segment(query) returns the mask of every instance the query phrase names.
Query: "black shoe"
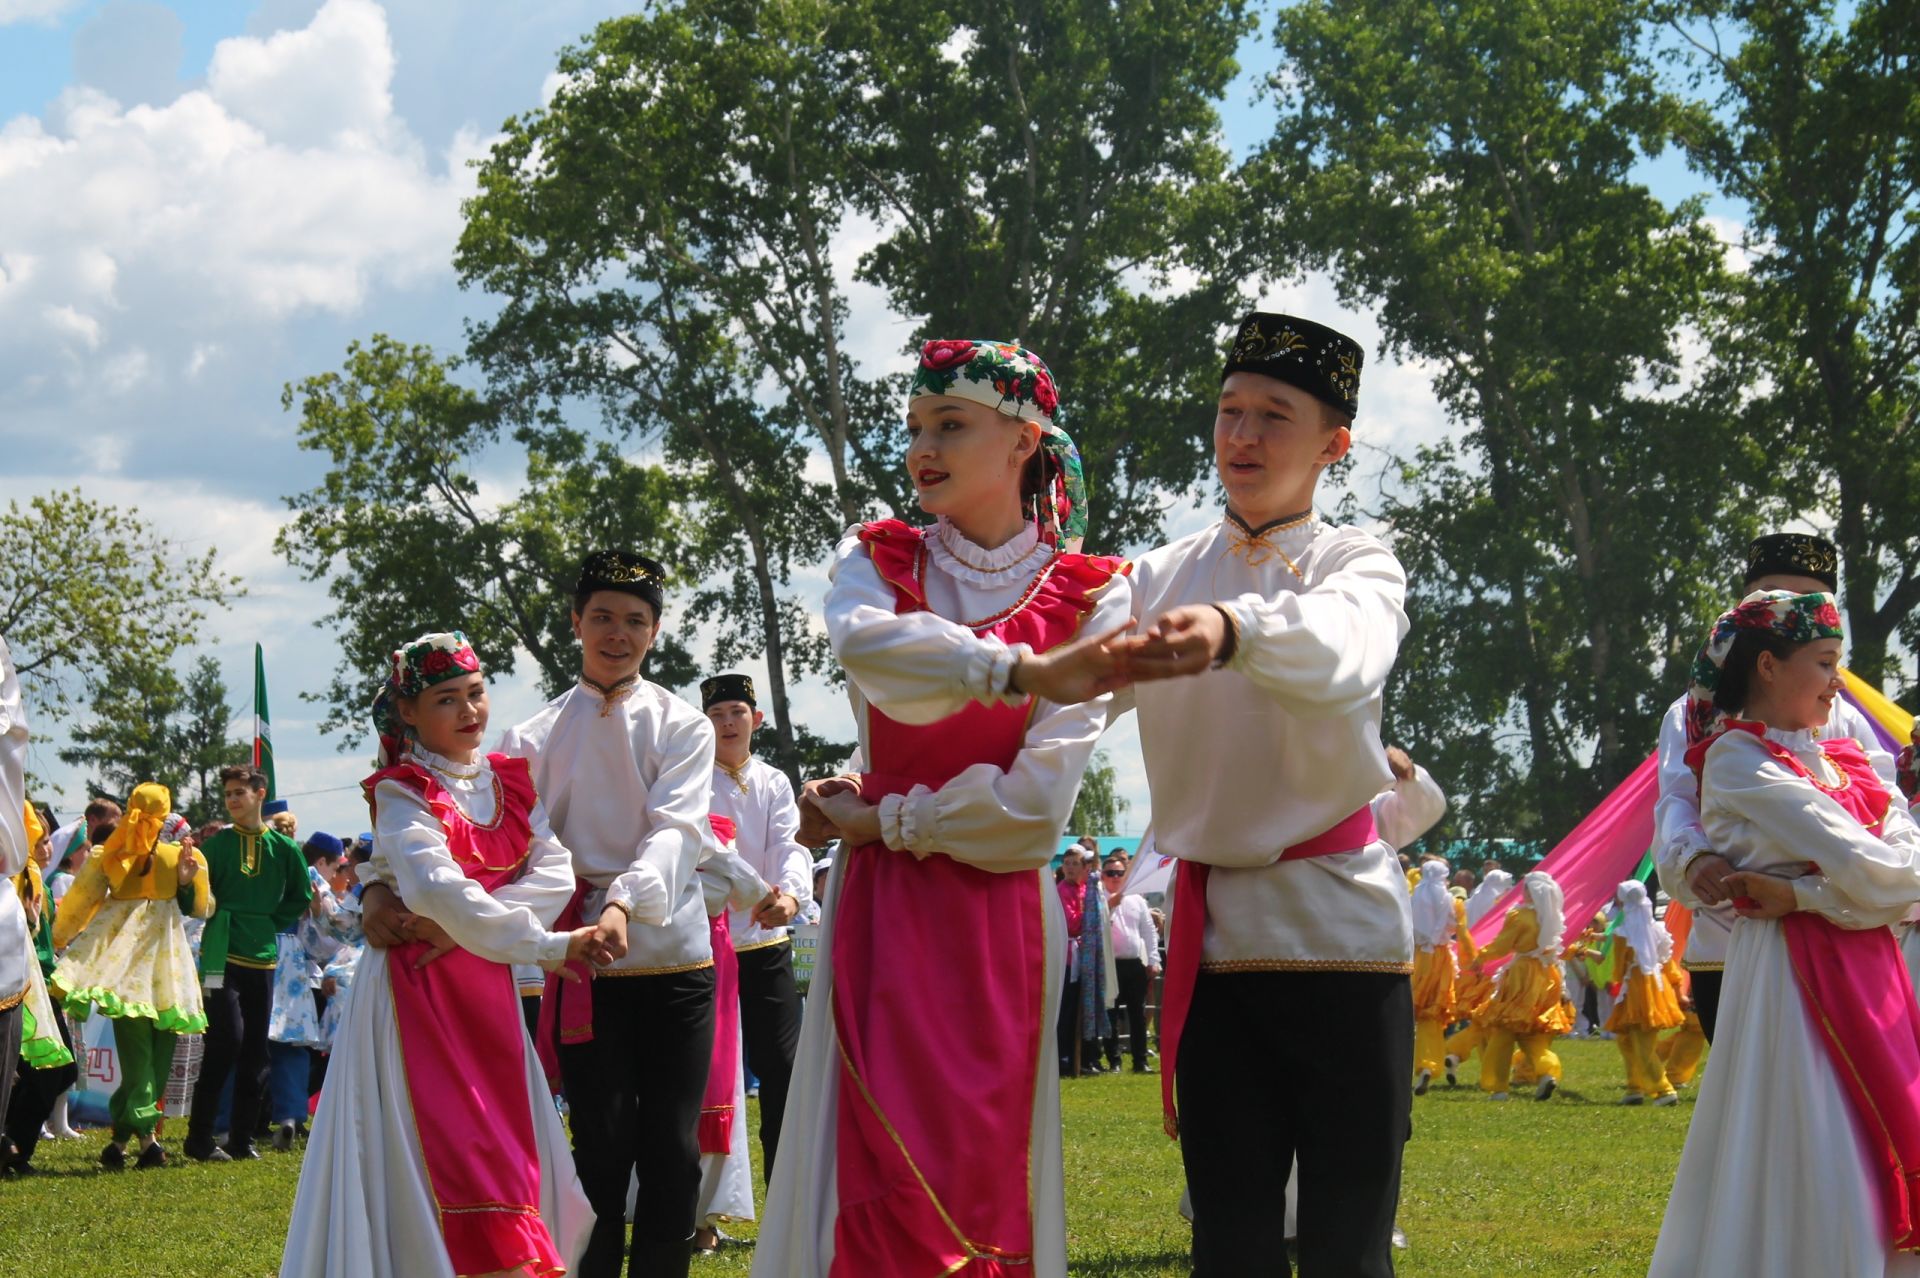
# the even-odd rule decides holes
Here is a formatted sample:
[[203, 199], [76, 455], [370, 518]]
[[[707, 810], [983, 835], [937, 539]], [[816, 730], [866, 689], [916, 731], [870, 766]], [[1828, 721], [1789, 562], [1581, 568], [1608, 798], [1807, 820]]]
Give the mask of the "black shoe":
[[41, 1170], [16, 1154], [5, 1163], [5, 1170], [15, 1177], [24, 1178], [39, 1174]]
[[1132, 1073], [1140, 1075], [1150, 1075], [1156, 1072], [1152, 1067], [1144, 1064], [1137, 1064], [1132, 1067]]
[[157, 1141], [150, 1144], [141, 1153], [136, 1162], [136, 1168], [144, 1170], [166, 1166], [168, 1162], [167, 1154]]
[[181, 1148], [188, 1157], [201, 1162], [219, 1163], [232, 1161], [231, 1155], [225, 1150], [209, 1142], [201, 1143], [190, 1137]]
[[262, 1156], [252, 1142], [241, 1145], [228, 1144], [224, 1151], [231, 1161], [257, 1160]]
[[120, 1147], [110, 1143], [104, 1147], [100, 1157], [102, 1167], [109, 1170], [123, 1170], [126, 1166], [126, 1158], [124, 1150]]

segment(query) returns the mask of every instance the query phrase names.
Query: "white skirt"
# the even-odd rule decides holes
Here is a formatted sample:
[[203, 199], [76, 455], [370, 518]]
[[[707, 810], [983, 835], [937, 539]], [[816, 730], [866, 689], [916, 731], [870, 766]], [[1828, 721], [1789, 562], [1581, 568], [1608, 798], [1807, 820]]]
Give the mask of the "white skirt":
[[[306, 1151], [279, 1278], [456, 1278], [446, 1253], [415, 1130], [397, 1030], [386, 950], [369, 947], [359, 962]], [[539, 1163], [541, 1216], [560, 1254], [574, 1267], [585, 1247], [595, 1217], [579, 1184], [565, 1134], [531, 1046], [523, 1031], [522, 1072], [531, 1105]], [[475, 1062], [475, 1068], [499, 1068], [494, 1062]]]
[[[834, 920], [846, 859], [840, 857], [830, 872], [821, 933], [782, 1131], [781, 1148], [789, 1154], [776, 1165], [755, 1247], [752, 1278], [827, 1278], [834, 1256], [834, 1229], [837, 1212], [836, 1136], [839, 1053], [832, 1009]], [[1033, 1278], [1066, 1278], [1066, 1237], [1059, 1067], [1053, 1037], [1063, 991], [1066, 933], [1065, 916], [1050, 876], [1033, 870], [1034, 889], [1042, 898], [1046, 951], [1042, 1038], [1029, 1149], [1034, 1236]]]
[[161, 1028], [196, 1033], [205, 1027], [201, 982], [178, 905], [172, 897], [165, 900], [107, 900], [67, 948], [49, 983], [60, 991], [76, 1021], [96, 1009], [110, 1017], [150, 1018]]
[[1826, 1050], [1816, 1037], [1796, 981], [1782, 928], [1777, 922], [1742, 918], [1733, 925], [1715, 1037], [1713, 1068], [1706, 1070], [1648, 1278], [1920, 1278], [1920, 1258], [1891, 1248], [1855, 1133], [1850, 1107]]

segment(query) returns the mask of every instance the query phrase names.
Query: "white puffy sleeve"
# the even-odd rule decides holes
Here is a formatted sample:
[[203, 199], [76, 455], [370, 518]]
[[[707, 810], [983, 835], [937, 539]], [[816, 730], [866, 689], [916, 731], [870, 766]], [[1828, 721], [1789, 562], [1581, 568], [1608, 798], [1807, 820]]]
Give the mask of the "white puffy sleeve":
[[1379, 837], [1397, 851], [1420, 838], [1444, 815], [1448, 804], [1445, 794], [1424, 767], [1416, 765], [1413, 776], [1394, 785], [1373, 800], [1372, 809]]
[[465, 874], [451, 856], [441, 822], [417, 791], [389, 778], [375, 788], [375, 844], [409, 910], [437, 922], [463, 949], [499, 963], [535, 963], [554, 968], [564, 959], [569, 939], [565, 933], [549, 932], [530, 907], [498, 899]]
[[1701, 823], [1699, 780], [1686, 762], [1685, 699], [1675, 703], [1664, 716], [1658, 736], [1657, 765], [1658, 796], [1654, 813], [1655, 830], [1654, 857], [1661, 886], [1671, 898], [1696, 911], [1703, 907], [1685, 880], [1684, 867], [1698, 853], [1714, 851]]
[[1337, 549], [1332, 570], [1306, 590], [1267, 597], [1252, 592], [1221, 603], [1233, 616], [1238, 634], [1230, 665], [1302, 719], [1335, 717], [1362, 712], [1384, 687], [1409, 624], [1404, 611], [1405, 571], [1384, 544], [1368, 536], [1356, 536]]
[[1775, 843], [1804, 854], [1819, 870], [1794, 881], [1800, 909], [1818, 912], [1842, 927], [1857, 929], [1893, 925], [1920, 899], [1920, 834], [1907, 812], [1891, 806], [1879, 838], [1867, 830], [1839, 803], [1773, 757], [1756, 737], [1744, 732], [1728, 732], [1708, 750], [1703, 777], [1705, 801], [1735, 813]]
[[[1102, 696], [1077, 705], [1061, 706], [1036, 699], [1022, 747], [1008, 771], [986, 763], [967, 768], [937, 790], [918, 785], [906, 794], [885, 796], [878, 805], [882, 836], [888, 846], [922, 855], [940, 853], [994, 872], [1029, 870], [1047, 865], [1058, 850], [1059, 836], [1070, 817], [1084, 771], [1107, 721], [1109, 696]], [[1100, 633], [1124, 625], [1131, 613], [1131, 585], [1126, 575], [1116, 574], [1098, 597], [1093, 613], [1082, 621], [1082, 634]]]
[[666, 924], [697, 867], [710, 836], [711, 778], [715, 756], [714, 734], [709, 720], [682, 704], [663, 716], [660, 735], [650, 751], [654, 778], [648, 788], [643, 836], [636, 847], [633, 864], [609, 885], [605, 902], [625, 907], [634, 923], [658, 926]]
[[730, 906], [736, 909], [747, 909], [764, 899], [772, 889], [746, 859], [733, 847], [711, 839], [699, 868], [706, 908], [710, 917], [717, 915]]
[[791, 784], [785, 774], [774, 770], [770, 779], [766, 825], [765, 862], [778, 875], [777, 887], [797, 900], [802, 907], [812, 901], [813, 862], [810, 852], [798, 842], [799, 814]]
[[11, 878], [25, 869], [32, 850], [27, 845], [25, 819], [25, 761], [29, 734], [22, 689], [10, 652], [4, 640], [0, 638], [0, 877]]
[[825, 621], [833, 653], [868, 702], [899, 722], [911, 725], [931, 724], [958, 711], [973, 700], [989, 703], [1020, 700], [1007, 686], [1021, 650], [927, 611], [897, 613], [894, 588], [884, 581], [854, 529], [839, 543], [824, 606]]

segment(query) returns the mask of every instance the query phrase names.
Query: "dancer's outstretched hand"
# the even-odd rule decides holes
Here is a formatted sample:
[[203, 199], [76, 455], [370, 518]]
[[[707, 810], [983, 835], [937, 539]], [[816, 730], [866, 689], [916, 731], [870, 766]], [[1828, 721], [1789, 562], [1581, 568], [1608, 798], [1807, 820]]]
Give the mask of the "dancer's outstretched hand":
[[815, 797], [816, 806], [837, 832], [839, 837], [852, 846], [857, 846], [881, 841], [881, 831], [877, 805], [864, 801], [855, 789], [850, 787]]
[[628, 928], [629, 918], [626, 912], [618, 907], [609, 905], [603, 910], [597, 927], [593, 929], [600, 957], [596, 957], [594, 961], [603, 967], [623, 957], [628, 953]]
[[860, 785], [857, 777], [838, 776], [808, 781], [803, 785], [798, 804], [801, 819], [796, 841], [807, 848], [820, 848], [838, 837], [838, 831], [819, 805], [819, 799], [824, 796], [848, 792], [857, 794]]
[[766, 897], [753, 908], [751, 919], [755, 925], [769, 929], [787, 926], [798, 912], [798, 899], [776, 888], [770, 891]]
[[1147, 682], [1201, 674], [1230, 651], [1226, 647], [1231, 633], [1221, 611], [1211, 605], [1189, 605], [1170, 610], [1159, 617], [1144, 633], [1131, 641], [1124, 658], [1132, 682]]
[[604, 966], [601, 956], [603, 951], [597, 939], [598, 928], [585, 926], [569, 932], [569, 942], [564, 961], [558, 967], [551, 969], [565, 981], [578, 982], [580, 978], [570, 965], [577, 962], [590, 962]]
[[1042, 653], [1023, 656], [1012, 673], [1011, 689], [1062, 705], [1082, 703], [1125, 686], [1131, 681], [1126, 659], [1130, 623], [1103, 634], [1087, 637]]

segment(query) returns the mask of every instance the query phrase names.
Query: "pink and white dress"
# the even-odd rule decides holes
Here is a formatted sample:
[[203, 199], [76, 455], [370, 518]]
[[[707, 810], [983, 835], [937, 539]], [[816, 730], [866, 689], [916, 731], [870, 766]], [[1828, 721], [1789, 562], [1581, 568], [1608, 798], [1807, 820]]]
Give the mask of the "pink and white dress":
[[1119, 560], [1059, 552], [1031, 528], [997, 549], [975, 546], [944, 521], [926, 530], [891, 521], [855, 528], [840, 546], [825, 607], [829, 638], [847, 674], [861, 738], [863, 795], [878, 803], [883, 839], [836, 856], [781, 1148], [755, 1251], [755, 1278], [864, 1278], [884, 1274], [944, 1274], [975, 1278], [1065, 1278], [1066, 1249], [1058, 1074], [1052, 1035], [1064, 978], [1065, 922], [1048, 870], [1108, 710], [1107, 699], [1060, 707], [1007, 691], [1019, 644], [1037, 651], [1127, 623], [1130, 585]]
[[361, 878], [391, 885], [411, 911], [437, 922], [460, 946], [418, 969], [423, 944], [365, 950], [351, 988], [306, 1153], [280, 1278], [441, 1278], [506, 1271], [554, 1275], [568, 1271], [584, 1248], [594, 1217], [576, 1178], [569, 1146], [526, 1033], [511, 963], [558, 964], [566, 955], [567, 935], [547, 930], [575, 890], [571, 857], [552, 835], [524, 760], [495, 754], [474, 765], [457, 765], [416, 747], [403, 761], [364, 782], [374, 819], [375, 851]]

